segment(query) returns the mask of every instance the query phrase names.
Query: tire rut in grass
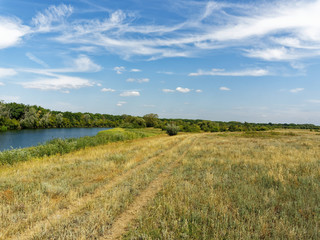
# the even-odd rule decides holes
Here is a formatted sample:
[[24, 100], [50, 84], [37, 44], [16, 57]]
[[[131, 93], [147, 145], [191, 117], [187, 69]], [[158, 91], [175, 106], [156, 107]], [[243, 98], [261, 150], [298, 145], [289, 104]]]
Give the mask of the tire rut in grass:
[[75, 212], [84, 207], [87, 203], [100, 196], [106, 191], [111, 189], [128, 178], [129, 177], [137, 172], [142, 169], [146, 168], [151, 165], [154, 161], [158, 159], [165, 154], [166, 151], [172, 151], [176, 148], [183, 144], [185, 137], [182, 141], [171, 144], [169, 148], [164, 151], [158, 153], [150, 158], [145, 160], [141, 163], [125, 172], [121, 175], [114, 178], [107, 184], [100, 187], [93, 193], [85, 196], [81, 198], [77, 199], [77, 201], [71, 203], [69, 208], [60, 210], [55, 212], [51, 215], [40, 221], [35, 223], [35, 225], [20, 234], [6, 239], [17, 239], [22, 240], [27, 239], [31, 239], [40, 232], [44, 229], [48, 229], [52, 226], [57, 224], [61, 221], [71, 216]]
[[119, 239], [126, 231], [126, 229], [130, 223], [132, 223], [139, 215], [141, 211], [156, 195], [161, 189], [166, 179], [170, 176], [172, 172], [180, 163], [180, 162], [185, 156], [188, 152], [188, 148], [189, 148], [193, 145], [195, 140], [193, 138], [191, 143], [188, 147], [177, 160], [173, 161], [163, 172], [159, 174], [139, 196], [137, 196], [133, 203], [129, 206], [127, 210], [120, 215], [117, 220], [113, 223], [112, 227], [109, 231], [108, 235], [102, 237], [101, 239]]

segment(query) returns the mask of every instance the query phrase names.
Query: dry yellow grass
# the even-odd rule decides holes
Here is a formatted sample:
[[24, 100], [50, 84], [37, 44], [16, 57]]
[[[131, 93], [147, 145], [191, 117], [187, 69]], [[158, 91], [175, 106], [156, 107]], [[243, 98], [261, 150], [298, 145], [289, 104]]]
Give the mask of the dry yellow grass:
[[318, 227], [320, 220], [320, 134], [304, 131], [280, 131], [278, 134], [270, 133], [246, 134], [242, 133], [192, 134], [179, 135], [174, 137], [160, 136], [90, 148], [65, 155], [33, 160], [8, 167], [3, 167], [0, 171], [0, 239], [87, 239], [106, 238], [113, 236], [129, 239], [229, 239], [268, 238], [315, 239], [320, 237]]

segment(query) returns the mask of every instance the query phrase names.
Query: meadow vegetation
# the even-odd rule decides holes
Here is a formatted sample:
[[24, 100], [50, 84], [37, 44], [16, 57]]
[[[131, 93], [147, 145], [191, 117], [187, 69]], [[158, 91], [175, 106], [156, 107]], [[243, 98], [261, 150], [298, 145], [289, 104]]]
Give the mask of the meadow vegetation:
[[13, 165], [5, 165], [0, 168], [0, 239], [181, 239], [319, 239], [320, 205], [320, 151], [319, 147], [320, 135], [316, 132], [291, 130], [285, 131], [254, 133], [212, 133], [180, 134], [171, 137], [164, 135], [111, 143], [79, 150], [70, 154], [39, 158]]

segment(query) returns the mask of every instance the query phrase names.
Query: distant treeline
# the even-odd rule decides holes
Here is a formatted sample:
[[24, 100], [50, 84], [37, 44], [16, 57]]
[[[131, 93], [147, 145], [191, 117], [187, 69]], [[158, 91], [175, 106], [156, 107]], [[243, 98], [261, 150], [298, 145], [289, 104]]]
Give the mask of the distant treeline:
[[320, 127], [312, 124], [294, 124], [252, 123], [245, 123], [233, 121], [228, 122], [201, 120], [179, 119], [172, 119], [158, 118], [158, 115], [151, 113], [141, 117], [126, 115], [119, 115], [83, 113], [79, 112], [75, 113], [69, 112], [52, 111], [35, 105], [33, 106], [16, 103], [5, 103], [0, 100], [0, 131], [26, 129], [49, 128], [61, 128], [84, 127], [112, 127], [133, 128], [156, 127], [154, 128], [166, 129], [167, 124], [172, 123], [176, 125], [184, 132], [198, 132], [202, 131], [209, 132], [236, 131], [264, 131], [278, 128], [293, 129], [308, 129], [319, 130]]

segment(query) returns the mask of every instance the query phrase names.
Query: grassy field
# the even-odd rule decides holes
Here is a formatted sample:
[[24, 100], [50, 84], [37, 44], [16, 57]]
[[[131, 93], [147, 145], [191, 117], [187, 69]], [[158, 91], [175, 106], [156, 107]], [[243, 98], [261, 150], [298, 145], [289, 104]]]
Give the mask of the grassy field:
[[63, 155], [39, 158], [0, 167], [0, 239], [320, 239], [320, 133], [304, 131], [278, 131], [258, 133], [215, 133], [183, 134], [172, 137], [161, 135], [91, 147]]

